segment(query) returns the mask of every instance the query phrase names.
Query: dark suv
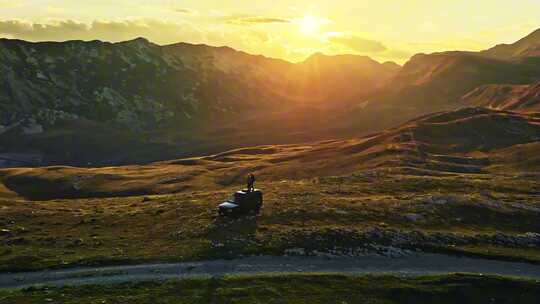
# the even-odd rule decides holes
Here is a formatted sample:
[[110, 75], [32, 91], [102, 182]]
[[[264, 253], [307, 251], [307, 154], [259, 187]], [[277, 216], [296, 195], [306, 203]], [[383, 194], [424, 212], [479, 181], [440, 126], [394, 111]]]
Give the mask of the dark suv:
[[238, 215], [252, 213], [257, 214], [262, 206], [263, 202], [263, 195], [260, 190], [254, 189], [256, 190], [250, 191], [244, 190], [236, 192], [231, 199], [219, 205], [218, 210], [219, 215]]

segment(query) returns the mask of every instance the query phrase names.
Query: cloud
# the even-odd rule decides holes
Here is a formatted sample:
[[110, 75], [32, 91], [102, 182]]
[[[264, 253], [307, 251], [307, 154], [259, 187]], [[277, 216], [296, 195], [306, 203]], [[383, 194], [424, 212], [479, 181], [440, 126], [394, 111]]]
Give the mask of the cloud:
[[31, 41], [96, 40], [115, 42], [130, 40], [139, 37], [144, 37], [153, 42], [162, 45], [183, 42], [208, 44], [218, 46], [228, 46], [251, 53], [262, 54], [269, 56], [285, 57], [282, 42], [275, 40], [276, 36], [265, 30], [249, 27], [198, 27], [187, 21], [173, 22], [151, 19], [137, 19], [133, 20], [124, 20], [106, 21], [100, 20], [87, 23], [71, 20], [65, 20], [46, 23], [35, 23], [18, 20], [0, 20], [0, 37], [16, 38]]
[[32, 40], [37, 39], [47, 40], [60, 35], [63, 36], [69, 36], [72, 34], [78, 35], [87, 31], [88, 31], [88, 26], [83, 23], [79, 23], [71, 20], [59, 21], [52, 24], [29, 23], [17, 20], [8, 20], [6, 21], [0, 21], [0, 34], [4, 34], [19, 38]]
[[76, 40], [90, 40], [97, 39], [109, 41], [118, 41], [127, 40], [142, 36], [150, 39], [158, 43], [168, 43], [182, 41], [195, 41], [203, 39], [204, 33], [188, 23], [180, 23], [156, 20], [149, 20], [99, 21], [95, 21], [89, 24], [71, 20], [62, 20], [49, 23], [35, 23], [18, 20], [0, 20], [0, 35], [33, 41], [41, 41], [48, 40], [53, 41]]
[[[129, 40], [139, 37], [144, 37], [155, 43], [164, 45], [180, 42], [201, 43], [219, 46], [225, 45], [254, 54], [261, 54], [271, 57], [285, 58], [289, 60], [300, 61], [312, 53], [321, 51], [336, 54], [351, 52], [356, 53], [368, 53], [368, 51], [377, 51], [368, 54], [376, 58], [383, 58], [402, 62], [411, 54], [400, 50], [410, 50], [405, 46], [393, 46], [381, 52], [379, 47], [366, 47], [365, 39], [356, 39], [364, 42], [359, 51], [351, 48], [351, 34], [337, 33], [330, 33], [325, 37], [315, 37], [303, 35], [298, 35], [286, 28], [275, 27], [271, 29], [254, 26], [227, 26], [223, 24], [225, 18], [216, 24], [217, 19], [211, 19], [212, 23], [196, 25], [189, 21], [169, 21], [152, 19], [98, 20], [89, 23], [76, 20], [62, 20], [40, 23], [17, 20], [0, 20], [0, 37], [14, 38], [32, 41], [98, 40], [115, 42]], [[235, 16], [236, 20], [249, 18], [253, 25], [253, 16]], [[259, 22], [268, 21], [259, 19]]]
[[183, 14], [188, 14], [190, 15], [195, 13], [196, 12], [192, 10], [187, 8], [173, 8], [172, 10], [175, 12]]
[[289, 23], [292, 21], [282, 18], [268, 17], [256, 16], [252, 16], [250, 17], [246, 17], [234, 18], [227, 20], [227, 23], [241, 25], [261, 24], [282, 23]]
[[328, 37], [328, 41], [332, 43], [344, 46], [354, 51], [362, 53], [377, 53], [386, 51], [387, 47], [382, 43], [378, 41], [366, 39], [353, 35], [336, 35]]

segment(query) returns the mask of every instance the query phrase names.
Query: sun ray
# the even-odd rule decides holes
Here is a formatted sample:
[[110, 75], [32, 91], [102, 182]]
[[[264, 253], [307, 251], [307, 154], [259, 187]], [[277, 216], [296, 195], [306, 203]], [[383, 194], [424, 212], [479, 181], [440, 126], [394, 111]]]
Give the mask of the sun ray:
[[319, 33], [322, 26], [328, 23], [329, 22], [325, 19], [313, 16], [304, 16], [296, 21], [297, 24], [301, 33], [308, 35], [312, 35], [317, 34]]

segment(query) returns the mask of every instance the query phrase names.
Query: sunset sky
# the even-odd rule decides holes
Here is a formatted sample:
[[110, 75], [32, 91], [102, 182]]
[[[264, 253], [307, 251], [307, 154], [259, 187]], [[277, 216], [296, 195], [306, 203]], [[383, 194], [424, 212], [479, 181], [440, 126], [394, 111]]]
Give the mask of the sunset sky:
[[46, 40], [97, 39], [112, 41], [126, 40], [141, 36], [159, 44], [167, 44], [181, 41], [214, 45], [226, 45], [251, 53], [286, 59], [292, 61], [300, 61], [316, 51], [328, 54], [349, 53], [367, 55], [381, 61], [392, 60], [402, 63], [415, 53], [451, 50], [478, 50], [490, 47], [495, 44], [512, 42], [540, 27], [540, 0], [454, 0], [450, 1], [430, 0], [327, 0], [265, 1], [243, 0], [226, 1], [204, 0], [95, 0], [91, 1], [57, 0], [0, 0], [0, 36], [36, 41]]

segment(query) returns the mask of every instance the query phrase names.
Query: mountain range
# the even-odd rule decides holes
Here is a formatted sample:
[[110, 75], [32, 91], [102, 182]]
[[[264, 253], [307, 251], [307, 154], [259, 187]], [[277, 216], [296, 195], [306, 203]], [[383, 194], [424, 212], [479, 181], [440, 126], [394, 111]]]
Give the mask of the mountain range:
[[540, 29], [513, 44], [499, 45], [481, 52], [449, 52], [414, 55], [403, 67], [391, 62], [379, 63], [367, 57], [352, 55], [327, 56], [319, 53], [297, 64], [281, 60], [252, 55], [229, 48], [182, 43], [160, 46], [141, 38], [119, 43], [92, 41], [43, 42], [35, 43], [17, 40], [0, 39], [0, 136], [0, 166], [26, 166], [60, 164], [83, 166], [98, 166], [140, 163], [214, 153], [228, 149], [263, 144], [287, 144], [328, 139], [341, 139], [365, 135], [399, 125], [420, 116], [472, 106], [514, 111], [531, 111], [539, 109], [538, 86], [540, 79]]
[[[280, 113], [288, 113], [302, 107], [301, 114], [307, 110], [313, 112], [346, 104], [358, 96], [365, 96], [394, 76], [400, 66], [390, 63], [382, 64], [362, 56], [328, 56], [316, 54], [299, 64], [247, 54], [225, 47], [220, 48], [182, 43], [160, 47], [142, 38], [115, 44], [96, 41], [85, 42], [81, 41], [31, 43], [17, 40], [0, 39], [0, 82], [3, 89], [0, 93], [0, 130], [4, 152], [30, 152], [42, 155], [45, 163], [67, 163], [84, 164], [88, 162], [111, 163], [151, 159], [155, 156], [126, 156], [125, 149], [141, 151], [141, 146], [149, 146], [152, 151], [159, 150], [157, 159], [167, 155], [167, 146], [176, 155], [192, 151], [197, 142], [213, 142], [205, 132], [227, 133], [226, 128], [250, 129], [249, 120], [257, 116], [273, 117]], [[95, 151], [87, 153], [93, 146]]]
[[497, 84], [512, 85], [530, 85], [540, 80], [540, 29], [513, 44], [497, 46], [488, 50], [479, 52], [465, 52], [457, 51], [428, 54], [418, 54], [412, 57], [386, 86], [371, 96], [373, 107], [400, 108], [405, 111], [412, 111], [414, 115], [440, 110], [454, 109], [461, 106], [460, 100], [464, 95], [481, 86]]

